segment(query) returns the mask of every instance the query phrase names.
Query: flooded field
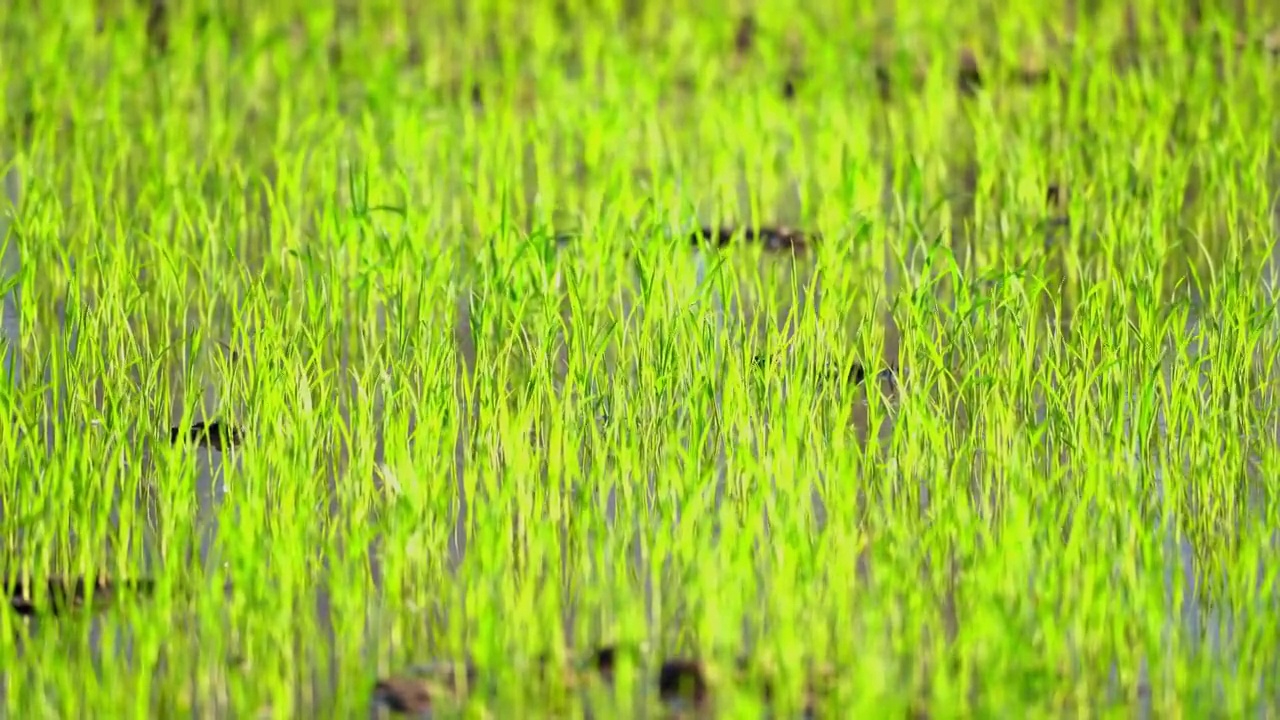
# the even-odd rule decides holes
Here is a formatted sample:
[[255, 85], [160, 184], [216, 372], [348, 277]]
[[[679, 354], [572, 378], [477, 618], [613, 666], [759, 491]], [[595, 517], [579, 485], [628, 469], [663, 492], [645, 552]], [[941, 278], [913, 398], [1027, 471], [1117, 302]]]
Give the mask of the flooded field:
[[0, 436], [0, 561], [9, 607], [0, 607], [0, 717], [802, 717], [1096, 714], [1272, 717], [1280, 707], [1278, 446], [1276, 273], [1278, 17], [1261, 7], [1176, 9], [1136, 1], [1012, 18], [992, 4], [870, 8], [853, 15], [785, 3], [694, 12], [668, 2], [426, 8], [384, 1], [237, 11], [99, 3], [52, 21], [49, 8], [3, 11], [0, 76], [11, 97], [1, 120], [5, 431]]

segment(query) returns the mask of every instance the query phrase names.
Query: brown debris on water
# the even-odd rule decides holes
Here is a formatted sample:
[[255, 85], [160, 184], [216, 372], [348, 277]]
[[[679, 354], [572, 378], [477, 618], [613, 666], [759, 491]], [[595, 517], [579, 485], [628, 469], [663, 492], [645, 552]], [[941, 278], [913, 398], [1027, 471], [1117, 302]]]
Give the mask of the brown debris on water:
[[447, 661], [439, 661], [410, 667], [410, 673], [414, 675], [443, 686], [451, 692], [473, 689], [479, 680], [479, 669], [471, 658], [465, 658], [461, 662]]
[[327, 45], [326, 55], [330, 68], [335, 70], [341, 68], [343, 57], [343, 52], [340, 40], [338, 38], [336, 29], [331, 37]]
[[606, 645], [598, 648], [591, 653], [587, 659], [587, 667], [595, 672], [605, 683], [613, 683], [618, 652], [618, 648], [613, 645]]
[[1070, 229], [1070, 216], [1068, 212], [1067, 192], [1064, 186], [1057, 182], [1048, 183], [1045, 196], [1046, 210], [1048, 214], [1044, 244], [1046, 252], [1055, 244], [1063, 240]]
[[860, 363], [854, 363], [849, 370], [849, 382], [858, 386], [863, 383], [863, 380], [867, 379], [867, 369]]
[[982, 75], [975, 51], [969, 47], [963, 47], [960, 53], [956, 82], [959, 90], [962, 94], [971, 95], [982, 87]]
[[415, 32], [408, 38], [404, 55], [404, 66], [408, 68], [418, 68], [423, 65], [425, 58], [422, 41]]
[[[1032, 86], [1048, 83], [1052, 76], [1047, 68], [1023, 60], [1012, 67], [995, 63], [985, 71], [975, 48], [964, 46], [960, 51], [955, 61], [955, 71], [954, 78], [957, 92], [964, 96], [972, 96], [984, 87], [992, 77], [997, 84], [1002, 81], [1011, 85]], [[924, 87], [928, 73], [928, 65], [924, 58], [914, 55], [908, 65], [907, 77], [901, 78], [903, 89], [914, 92]], [[895, 72], [890, 65], [884, 62], [877, 62], [873, 67], [873, 75], [881, 100], [891, 101], [895, 85]]]
[[1268, 53], [1272, 55], [1280, 55], [1280, 26], [1267, 33], [1261, 40], [1262, 47]]
[[[842, 376], [848, 384], [855, 387], [863, 385], [868, 378], [868, 367], [859, 361], [855, 361], [846, 369], [846, 364], [833, 360], [827, 362], [818, 369], [817, 377], [820, 382], [838, 382]], [[900, 371], [895, 363], [888, 363], [875, 373], [875, 378], [879, 381], [882, 391], [891, 398], [898, 390]], [[752, 357], [751, 366], [757, 371], [762, 370], [771, 360], [767, 354], [756, 354]]]
[[881, 63], [875, 63], [873, 70], [873, 75], [877, 89], [877, 94], [880, 100], [884, 102], [891, 101], [893, 94], [893, 78], [891, 72], [885, 64]]
[[214, 449], [222, 453], [226, 448], [237, 447], [243, 440], [243, 432], [224, 423], [217, 421], [206, 423], [201, 421], [192, 424], [190, 428], [185, 430], [180, 427], [171, 427], [170, 432], [171, 444], [176, 444], [180, 441], [184, 440], [196, 443], [197, 447]]
[[633, 660], [637, 659], [642, 653], [642, 645], [626, 644], [606, 644], [599, 646], [579, 657], [575, 664], [575, 679], [582, 680], [590, 675], [594, 675], [607, 685], [612, 685], [615, 679], [616, 669], [620, 657], [625, 656]]
[[740, 686], [758, 690], [766, 704], [772, 703], [775, 695], [773, 673], [753, 663], [751, 656], [746, 654], [741, 654], [736, 658], [735, 667], [736, 673], [735, 682]]
[[699, 710], [705, 708], [710, 698], [710, 688], [704, 667], [697, 659], [675, 658], [665, 661], [659, 670], [658, 681], [659, 698], [666, 704], [676, 709], [690, 708]]
[[214, 341], [227, 353], [228, 362], [231, 364], [237, 364], [241, 359], [241, 353], [230, 344], [221, 340]]
[[1026, 87], [1049, 84], [1053, 76], [1049, 70], [1045, 68], [1022, 66], [1014, 70], [1013, 79], [1015, 83]]
[[412, 715], [423, 715], [431, 712], [434, 705], [434, 698], [430, 684], [422, 678], [396, 676], [377, 680], [373, 692], [373, 704], [384, 707], [393, 714]]
[[567, 668], [556, 656], [549, 652], [542, 652], [535, 659], [533, 672], [540, 683], [553, 683], [562, 682], [569, 685], [575, 684], [577, 679], [571, 668]]
[[1066, 194], [1061, 184], [1057, 182], [1052, 182], [1047, 185], [1045, 197], [1047, 209], [1056, 214], [1066, 213]]
[[748, 244], [760, 244], [767, 253], [780, 253], [788, 251], [798, 254], [804, 253], [808, 248], [810, 242], [818, 240], [816, 236], [812, 237], [802, 231], [782, 226], [765, 226], [757, 228], [723, 226], [718, 228], [702, 227], [691, 235], [691, 242], [697, 247], [704, 239], [722, 248], [728, 246], [739, 233]]
[[[998, 80], [1011, 85], [1027, 87], [1046, 84], [1051, 80], [1052, 74], [1048, 68], [1023, 57], [1017, 64], [1011, 67], [1006, 64], [994, 64], [992, 75], [998, 75]], [[984, 73], [976, 51], [969, 47], [964, 47], [960, 53], [957, 76], [957, 87], [962, 94], [973, 95], [985, 85]]]
[[892, 63], [881, 61], [874, 65], [873, 72], [880, 99], [885, 102], [893, 101], [895, 90], [917, 91], [923, 86], [927, 73], [927, 69], [920, 58], [912, 56], [909, 69], [904, 77], [900, 77], [901, 73], [896, 69]]
[[740, 18], [734, 36], [734, 49], [736, 54], [741, 57], [754, 52], [758, 26], [757, 21], [752, 13], [747, 13]]
[[[123, 594], [151, 595], [154, 591], [155, 582], [149, 579], [127, 580], [113, 580], [103, 575], [90, 581], [83, 577], [70, 578], [59, 576], [51, 576], [42, 581], [33, 581], [28, 578], [5, 575], [4, 587], [10, 606], [17, 614], [28, 617], [44, 614], [55, 616], [83, 609], [88, 596], [92, 591], [92, 611], [102, 611]], [[43, 592], [35, 591], [38, 586], [43, 586]]]
[[451, 704], [462, 699], [475, 687], [480, 674], [472, 660], [468, 658], [459, 663], [447, 660], [412, 666], [402, 673], [378, 679], [373, 689], [372, 698], [374, 705], [384, 707], [393, 714], [414, 715], [423, 715], [433, 712], [440, 700], [447, 699]]
[[1238, 32], [1235, 38], [1235, 45], [1237, 50], [1243, 52], [1254, 46], [1258, 47], [1264, 54], [1280, 55], [1280, 28], [1275, 28], [1261, 36], [1251, 36], [1243, 32]]
[[[896, 391], [898, 380], [898, 370], [895, 365], [891, 364], [876, 373], [876, 377], [887, 390]], [[855, 386], [864, 384], [867, 376], [867, 369], [861, 362], [854, 362], [847, 375], [847, 381]]]
[[806, 683], [806, 688], [808, 692], [819, 695], [825, 695], [830, 693], [834, 690], [840, 674], [836, 666], [829, 663], [810, 662]]
[[151, 0], [149, 7], [146, 25], [146, 34], [151, 47], [162, 56], [168, 54], [169, 44], [169, 28], [167, 8], [169, 0]]
[[[899, 391], [900, 376], [898, 367], [893, 363], [888, 363], [872, 375], [863, 363], [855, 361], [845, 374], [844, 379], [851, 388], [869, 387], [867, 381], [869, 377], [874, 377], [877, 382], [880, 391], [888, 400], [893, 401], [897, 399]], [[837, 382], [841, 375], [843, 366], [833, 362], [822, 375], [822, 380], [826, 382]]]
[[1144, 44], [1144, 40], [1139, 21], [1137, 9], [1131, 0], [1124, 7], [1123, 25], [1124, 29], [1122, 35], [1111, 49], [1111, 62], [1113, 70], [1124, 71], [1130, 70], [1139, 65], [1142, 60]]
[[[810, 660], [804, 673], [803, 702], [800, 717], [809, 719], [817, 717], [818, 708], [833, 692], [838, 675], [831, 665], [820, 665]], [[753, 661], [750, 656], [743, 654], [738, 657], [735, 664], [736, 674], [735, 681], [738, 686], [748, 690], [758, 691], [764, 703], [771, 706], [775, 699], [776, 668]]]
[[800, 84], [805, 80], [806, 74], [803, 69], [796, 67], [792, 67], [787, 73], [784, 78], [782, 88], [782, 94], [785, 100], [790, 100], [794, 99]]

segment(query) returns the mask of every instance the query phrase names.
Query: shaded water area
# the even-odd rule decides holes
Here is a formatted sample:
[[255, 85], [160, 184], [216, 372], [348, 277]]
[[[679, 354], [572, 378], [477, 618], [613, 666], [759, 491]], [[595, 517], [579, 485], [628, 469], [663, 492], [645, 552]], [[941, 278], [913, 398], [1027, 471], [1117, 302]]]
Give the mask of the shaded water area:
[[12, 167], [5, 173], [3, 202], [0, 202], [0, 245], [3, 249], [3, 263], [0, 267], [0, 288], [13, 281], [14, 286], [4, 293], [2, 322], [3, 362], [3, 377], [7, 383], [20, 376], [18, 345], [16, 341], [20, 334], [20, 312], [21, 300], [20, 289], [17, 285], [20, 261], [16, 238], [10, 234], [11, 219], [20, 205], [21, 180], [17, 167]]
[[[1211, 592], [1197, 565], [1198, 549], [1189, 534], [1178, 529], [1165, 479], [1168, 467], [1134, 450], [1131, 473], [1153, 477], [1157, 500], [1152, 515], [1167, 518], [1152, 531], [1162, 539], [1163, 562], [1165, 610], [1168, 620], [1167, 642], [1200, 647], [1228, 672], [1237, 671], [1239, 661], [1234, 641], [1243, 627], [1261, 622], [1280, 611], [1280, 587], [1276, 568], [1260, 558], [1256, 572], [1259, 607], [1232, 608], [1200, 599]], [[468, 407], [461, 387], [470, 379], [477, 361], [477, 341], [471, 329], [472, 311], [467, 289], [456, 291], [452, 333], [458, 368], [454, 379], [459, 422], [452, 458], [455, 503], [447, 548], [449, 569], [456, 571], [468, 562], [468, 535], [486, 513], [479, 475], [492, 471], [492, 459], [479, 457], [470, 431], [479, 411], [477, 406]], [[802, 290], [794, 316], [791, 300], [783, 299], [772, 314], [756, 308], [752, 288], [744, 284], [727, 300], [714, 290], [709, 293], [701, 311], [723, 342], [717, 344], [722, 363], [726, 351], [744, 338], [766, 336], [773, 344], [795, 332], [790, 325], [820, 313], [822, 289], [814, 279], [812, 260], [766, 256], [760, 265], [777, 279], [795, 277]], [[194, 499], [198, 526], [200, 565], [209, 572], [206, 591], [232, 600], [235, 596], [235, 578], [217, 552], [219, 532], [235, 519], [240, 494], [227, 481], [239, 475], [229, 466], [237, 453], [192, 447], [186, 451], [194, 467]], [[373, 482], [383, 487], [387, 482], [385, 426], [375, 421], [374, 471], [369, 478], [353, 474], [352, 461], [341, 442], [326, 467], [328, 510], [338, 527], [347, 510], [341, 506], [343, 482]], [[644, 571], [648, 560], [642, 538], [653, 530], [638, 527], [632, 519], [617, 517], [615, 487], [611, 487], [603, 504], [609, 534], [631, 535], [623, 544], [630, 548], [636, 573], [644, 578], [645, 601], [650, 617], [656, 617], [654, 575]], [[370, 668], [402, 656], [394, 638], [380, 636], [383, 618], [400, 610], [383, 606], [379, 598], [373, 595], [364, 611], [369, 632], [361, 646]], [[329, 668], [329, 674], [299, 680], [296, 707], [326, 707], [345, 682], [339, 674], [344, 658], [334, 658], [317, 665]], [[161, 434], [181, 422], [185, 393], [200, 394], [205, 410], [195, 412], [196, 419], [213, 415], [219, 406], [216, 390], [210, 386], [193, 391], [177, 387], [168, 426], [136, 431], [141, 443], [162, 443]], [[6, 376], [21, 376], [24, 366], [12, 349], [24, 307], [19, 287], [5, 296]], [[338, 653], [351, 646], [336, 636], [330, 588], [322, 580], [315, 588], [315, 613], [319, 630], [326, 634], [320, 645]], [[380, 592], [385, 581], [381, 557], [384, 550], [382, 537], [360, 538], [338, 544], [343, 555], [366, 555], [371, 583]], [[868, 322], [882, 324], [884, 335], [884, 358], [861, 359], [870, 368], [896, 363], [900, 355], [894, 322], [879, 308], [871, 319], [849, 318], [847, 331]], [[706, 254], [683, 248], [677, 250], [676, 263], [689, 281], [687, 300], [710, 279]], [[722, 443], [711, 451], [719, 460], [712, 511], [718, 511], [730, 484], [734, 453], [742, 450]], [[874, 435], [887, 445], [894, 430], [891, 419], [872, 429], [861, 400], [854, 404], [854, 422], [863, 441]], [[161, 561], [160, 542], [153, 532], [142, 545], [143, 565], [152, 576], [174, 571]], [[339, 400], [341, 421], [349, 427], [353, 424], [352, 407], [368, 401], [368, 395], [357, 390], [354, 379]], [[1251, 486], [1267, 484], [1272, 479], [1262, 476], [1262, 458], [1255, 455], [1241, 472], [1242, 482]], [[140, 490], [134, 498], [121, 490], [116, 500], [137, 504], [129, 512], [138, 517], [152, 517], [157, 512]], [[1154, 446], [1170, 445], [1169, 420], [1158, 409], [1154, 417], [1147, 417], [1155, 429]], [[91, 352], [75, 329], [60, 316], [56, 322], [73, 352]], [[619, 305], [621, 316], [636, 319], [644, 313], [634, 294], [623, 292]], [[931, 481], [920, 477], [914, 495], [922, 516], [929, 512]], [[811, 494], [818, 532], [825, 530], [826, 511], [822, 494], [815, 489]], [[1259, 490], [1250, 512], [1273, 522], [1264, 494]], [[1200, 319], [1193, 313], [1188, 323], [1192, 357], [1199, 351], [1197, 337]], [[15, 249], [5, 255], [5, 275], [10, 276], [22, 268]], [[890, 269], [882, 282], [889, 291], [900, 287], [905, 280]], [[128, 638], [110, 641], [113, 662], [120, 652], [129, 655]], [[860, 574], [874, 586], [877, 568], [860, 559]], [[902, 376], [907, 392], [928, 393], [931, 389], [914, 384], [912, 375]], [[223, 707], [196, 707], [197, 715], [223, 716], [227, 711]], [[1136, 682], [1149, 712], [1150, 697], [1142, 688], [1155, 681], [1140, 677]], [[1280, 682], [1273, 682], [1265, 694], [1280, 704]], [[1044, 422], [1045, 409], [1041, 403], [1026, 420]], [[898, 468], [897, 480], [911, 483], [913, 473], [908, 468]], [[919, 260], [912, 259], [904, 265], [906, 274], [921, 272]], [[575, 625], [571, 606], [564, 607], [566, 632]], [[93, 633], [95, 647], [99, 647], [104, 630], [95, 619]], [[44, 632], [43, 620], [34, 620], [30, 628], [33, 638]], [[769, 419], [763, 417], [759, 443], [767, 443]], [[960, 250], [972, 238], [956, 235], [952, 249]], [[1260, 680], [1280, 677], [1280, 667], [1259, 674]], [[1132, 423], [1126, 422], [1126, 443], [1135, 446]], [[1133, 687], [1125, 688], [1117, 673], [1116, 693], [1133, 692]], [[193, 685], [205, 686], [211, 679], [205, 675], [193, 679]], [[1280, 538], [1272, 533], [1271, 550], [1280, 552]], [[387, 325], [387, 309], [379, 308], [379, 324]], [[1163, 382], [1174, 383], [1171, 368], [1166, 366]], [[191, 633], [209, 632], [209, 627], [192, 625]], [[544, 436], [534, 431], [531, 442], [548, 442]], [[593, 460], [584, 453], [579, 462], [589, 468]], [[651, 475], [647, 481], [652, 493], [659, 479]], [[747, 331], [740, 328], [739, 312], [746, 316]], [[592, 540], [604, 546], [610, 538], [591, 536]], [[58, 386], [52, 374], [46, 374], [42, 381]], [[813, 484], [828, 484], [835, 479], [818, 477]], [[97, 386], [97, 401], [102, 404], [103, 387]], [[1204, 385], [1208, 367], [1202, 367], [1200, 382]], [[121, 510], [118, 506], [113, 509], [113, 525]], [[17, 181], [9, 178], [7, 188], [17, 188]], [[379, 407], [360, 409], [378, 415]], [[1275, 442], [1279, 437], [1274, 435], [1259, 442]], [[50, 394], [48, 407], [59, 406]], [[681, 507], [670, 523], [678, 524]], [[1156, 562], [1161, 558], [1146, 556], [1145, 561]], [[1029, 577], [1028, 587], [1035, 586], [1035, 577]], [[1259, 707], [1259, 716], [1265, 716], [1268, 709]], [[7, 504], [0, 497], [0, 514]], [[566, 525], [559, 530], [566, 535], [570, 532]], [[561, 562], [570, 562], [567, 550]], [[466, 288], [464, 273], [459, 288]], [[223, 635], [233, 635], [229, 626]], [[346, 366], [345, 356], [337, 364]], [[11, 519], [0, 515], [0, 523]], [[885, 217], [893, 216], [886, 206]], [[778, 333], [767, 329], [783, 327]], [[974, 475], [981, 475], [980, 463]], [[447, 625], [447, 616], [438, 621]]]

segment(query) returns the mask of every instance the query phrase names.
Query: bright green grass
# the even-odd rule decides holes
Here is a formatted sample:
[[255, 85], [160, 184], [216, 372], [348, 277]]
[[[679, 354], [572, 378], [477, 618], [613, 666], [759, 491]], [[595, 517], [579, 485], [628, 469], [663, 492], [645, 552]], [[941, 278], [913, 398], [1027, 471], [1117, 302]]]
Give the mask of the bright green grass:
[[[289, 2], [226, 17], [172, 7], [169, 57], [149, 52], [140, 4], [112, 3], [101, 35], [90, 4], [16, 3], [0, 7], [1, 162], [18, 164], [23, 200], [9, 222], [21, 253], [23, 381], [2, 402], [12, 421], [0, 435], [1, 565], [34, 573], [155, 575], [158, 594], [100, 617], [31, 625], [0, 611], [0, 656], [7, 717], [155, 717], [192, 710], [234, 717], [353, 717], [365, 711], [374, 679], [421, 661], [471, 654], [500, 678], [469, 707], [500, 718], [552, 712], [525, 669], [541, 651], [646, 640], [657, 657], [697, 653], [726, 668], [741, 650], [780, 670], [779, 703], [795, 717], [809, 660], [840, 667], [830, 717], [901, 716], [909, 707], [985, 717], [1131, 711], [1145, 676], [1160, 715], [1240, 714], [1277, 703], [1276, 599], [1277, 431], [1273, 370], [1280, 346], [1273, 306], [1260, 290], [1275, 233], [1276, 62], [1256, 49], [1236, 53], [1230, 34], [1271, 29], [1263, 3], [1241, 16], [1209, 9], [1200, 32], [1157, 2], [1138, 3], [1144, 63], [1123, 73], [1111, 66], [1125, 8], [1113, 2], [1075, 24], [1075, 43], [1055, 50], [1044, 38], [1062, 18], [999, 13], [990, 3], [925, 4], [872, 16], [763, 3], [759, 56], [742, 68], [731, 56], [735, 9], [601, 6], [489, 3], [458, 13], [383, 1], [335, 5]], [[712, 255], [700, 287], [686, 232], [721, 220], [805, 226], [828, 237], [813, 260], [760, 259], [750, 248]], [[990, 84], [973, 99], [955, 93], [950, 61], [969, 42], [987, 59], [1038, 55], [1063, 71], [1063, 90]], [[829, 360], [876, 362], [887, 353], [911, 372], [896, 404], [816, 377]], [[870, 57], [887, 40], [938, 59], [919, 90], [878, 101]], [[215, 416], [246, 426], [251, 438], [213, 475], [207, 452], [167, 445], [168, 427]], [[1069, 188], [1072, 235], [1045, 251], [1040, 228], [1048, 182]], [[725, 686], [719, 705], [725, 718], [758, 710], [758, 692]], [[623, 675], [616, 715], [627, 718], [652, 682]], [[778, 92], [785, 71], [803, 58], [808, 76], [789, 105]], [[1230, 613], [1235, 630], [1209, 652], [1208, 626]], [[208, 565], [196, 562], [212, 513], [219, 522]], [[222, 481], [228, 493], [219, 509], [197, 496]], [[582, 233], [557, 260], [553, 232]], [[330, 64], [328, 45], [340, 25], [341, 65]], [[790, 319], [794, 338], [759, 318]], [[484, 109], [470, 107], [471, 83], [480, 84]], [[818, 283], [822, 303], [797, 308]]]

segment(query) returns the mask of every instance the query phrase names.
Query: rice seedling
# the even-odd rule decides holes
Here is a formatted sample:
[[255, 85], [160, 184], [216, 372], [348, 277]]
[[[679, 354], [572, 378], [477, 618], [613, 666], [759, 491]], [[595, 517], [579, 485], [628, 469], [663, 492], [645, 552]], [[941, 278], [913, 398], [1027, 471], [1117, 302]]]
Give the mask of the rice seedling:
[[[779, 1], [691, 10], [670, 1], [456, 5], [287, 2], [205, 8], [183, 3], [11, 4], [0, 9], [0, 153], [4, 382], [0, 393], [0, 561], [10, 608], [0, 612], [0, 717], [355, 717], [370, 713], [512, 717], [811, 717], [1085, 715], [1272, 717], [1280, 706], [1278, 542], [1277, 266], [1275, 12], [1266, 3], [1180, 5], [1143, 0], [1015, 6], [990, 2], [834, 7]], [[581, 638], [627, 638], [593, 648]]]

